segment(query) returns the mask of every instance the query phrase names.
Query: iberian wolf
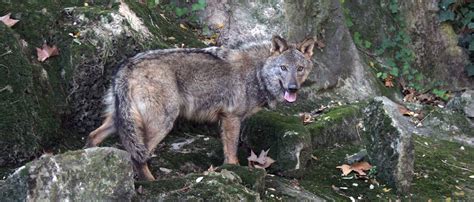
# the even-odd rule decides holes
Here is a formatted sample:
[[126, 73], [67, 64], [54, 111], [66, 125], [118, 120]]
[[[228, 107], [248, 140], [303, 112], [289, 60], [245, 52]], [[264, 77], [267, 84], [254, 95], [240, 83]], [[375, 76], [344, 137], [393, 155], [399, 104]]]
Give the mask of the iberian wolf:
[[273, 108], [278, 101], [294, 102], [297, 97], [297, 92], [307, 77], [313, 66], [311, 59], [315, 42], [314, 38], [309, 38], [297, 44], [289, 43], [284, 39], [275, 35], [270, 42], [254, 43], [234, 49], [230, 49], [219, 47], [212, 47], [201, 49], [179, 49], [153, 50], [138, 54], [121, 65], [114, 76], [111, 86], [105, 98], [105, 103], [107, 107], [103, 124], [89, 135], [87, 142], [88, 147], [96, 146], [111, 134], [117, 132], [125, 149], [131, 154], [132, 160], [140, 178], [148, 180], [155, 180], [147, 165], [147, 161], [155, 148], [165, 137], [173, 127], [175, 121], [179, 116], [196, 121], [219, 122], [222, 130], [221, 135], [225, 159], [224, 163], [231, 164], [237, 164], [238, 160], [236, 156], [239, 138], [239, 131], [243, 120], [266, 106]]

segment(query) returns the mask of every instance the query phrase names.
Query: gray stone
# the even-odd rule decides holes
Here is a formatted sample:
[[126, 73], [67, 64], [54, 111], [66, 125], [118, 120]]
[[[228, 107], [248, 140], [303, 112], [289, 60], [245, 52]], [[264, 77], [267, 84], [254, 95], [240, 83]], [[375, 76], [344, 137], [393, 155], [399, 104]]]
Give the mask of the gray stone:
[[292, 183], [285, 179], [275, 176], [267, 176], [265, 179], [267, 187], [266, 188], [266, 194], [264, 195], [264, 199], [270, 201], [274, 201], [272, 200], [279, 201], [316, 201], [321, 202], [326, 200], [308, 191], [301, 187], [296, 185], [292, 185]]
[[421, 129], [415, 128], [414, 124], [410, 123], [408, 118], [403, 116], [399, 111], [397, 104], [385, 97], [375, 97], [364, 110], [365, 117], [363, 121], [364, 141], [371, 164], [377, 167], [377, 176], [384, 182], [397, 189], [398, 193], [407, 193], [410, 188], [414, 172], [414, 148], [412, 136], [414, 134], [423, 132]]
[[474, 118], [474, 90], [466, 90], [461, 96], [462, 100], [465, 104], [463, 108], [463, 110], [467, 117], [472, 118]]
[[46, 156], [26, 164], [9, 176], [1, 186], [0, 199], [10, 201], [68, 201], [101, 200], [121, 200], [125, 201], [130, 200], [135, 193], [134, 187], [133, 170], [129, 154], [127, 152], [113, 148], [93, 148], [89, 149], [72, 151], [53, 156]]
[[[209, 3], [204, 14], [203, 21], [212, 28], [225, 26], [221, 29], [214, 29], [220, 34], [219, 44], [229, 46], [237, 46], [242, 43], [258, 40], [269, 40], [273, 34], [277, 34], [285, 36], [292, 42], [300, 41], [308, 36], [318, 36], [325, 44], [325, 48], [316, 50], [314, 58], [315, 67], [307, 81], [308, 87], [302, 90], [302, 96], [311, 99], [317, 99], [328, 96], [351, 101], [368, 98], [378, 92], [374, 79], [354, 44], [348, 29], [345, 24], [342, 8], [339, 0], [292, 1], [280, 0], [272, 0], [270, 1], [216, 1], [220, 3]], [[332, 89], [327, 93], [320, 93], [321, 89]]]

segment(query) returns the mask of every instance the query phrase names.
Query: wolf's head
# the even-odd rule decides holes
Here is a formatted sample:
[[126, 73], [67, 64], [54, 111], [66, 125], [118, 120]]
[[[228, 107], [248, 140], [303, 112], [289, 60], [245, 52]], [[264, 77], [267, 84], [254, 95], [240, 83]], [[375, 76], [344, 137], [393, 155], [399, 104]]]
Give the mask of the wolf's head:
[[310, 72], [313, 66], [311, 59], [315, 42], [314, 38], [309, 38], [297, 44], [290, 44], [284, 39], [279, 36], [273, 36], [272, 41], [271, 56], [266, 61], [261, 73], [266, 89], [279, 101], [285, 100], [288, 102], [294, 102], [297, 96], [296, 92], [300, 89], [301, 85], [306, 79]]

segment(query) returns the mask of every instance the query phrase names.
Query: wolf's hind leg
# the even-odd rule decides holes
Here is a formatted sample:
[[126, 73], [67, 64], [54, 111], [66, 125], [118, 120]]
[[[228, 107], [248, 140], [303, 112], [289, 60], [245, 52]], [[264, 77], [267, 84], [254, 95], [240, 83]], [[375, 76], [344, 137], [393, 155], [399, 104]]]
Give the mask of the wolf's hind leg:
[[241, 121], [239, 117], [231, 116], [224, 116], [221, 121], [221, 138], [223, 143], [223, 147], [225, 159], [224, 163], [227, 164], [238, 164], [237, 152], [240, 130]]
[[107, 114], [105, 119], [102, 125], [98, 128], [90, 133], [87, 139], [87, 141], [85, 147], [88, 148], [97, 146], [99, 144], [106, 138], [111, 134], [116, 132], [116, 129], [114, 123], [113, 116], [111, 113]]
[[[166, 92], [163, 92], [157, 96], [158, 93], [147, 95], [146, 94], [140, 102], [143, 104], [138, 108], [141, 116], [142, 125], [143, 141], [147, 150], [147, 155], [150, 156], [156, 147], [166, 136], [172, 129], [175, 121], [179, 115], [179, 107], [177, 103], [177, 99], [173, 99], [173, 93], [166, 96]], [[145, 162], [135, 164], [140, 178], [147, 180], [154, 180], [154, 178], [150, 171], [146, 162]]]

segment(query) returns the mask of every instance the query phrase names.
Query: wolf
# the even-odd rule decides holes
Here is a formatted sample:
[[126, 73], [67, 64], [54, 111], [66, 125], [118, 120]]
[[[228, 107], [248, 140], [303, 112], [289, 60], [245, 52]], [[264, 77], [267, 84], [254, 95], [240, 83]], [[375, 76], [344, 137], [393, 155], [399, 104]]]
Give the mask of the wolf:
[[299, 43], [289, 43], [280, 36], [273, 36], [269, 42], [248, 44], [236, 49], [232, 49], [221, 47], [212, 47], [200, 49], [187, 48], [156, 50], [140, 53], [121, 64], [117, 70], [104, 100], [107, 107], [104, 114], [105, 119], [100, 127], [90, 133], [87, 140], [86, 147], [92, 147], [96, 146], [112, 133], [118, 132], [122, 144], [130, 154], [139, 178], [150, 181], [155, 179], [147, 165], [147, 161], [153, 151], [173, 127], [175, 120], [179, 117], [201, 122], [219, 122], [221, 129], [221, 135], [225, 160], [224, 164], [238, 164], [237, 153], [241, 122], [264, 107], [274, 108], [277, 102], [294, 102], [297, 97], [297, 92], [308, 76], [313, 67], [312, 59], [315, 42], [315, 38], [308, 38]]

